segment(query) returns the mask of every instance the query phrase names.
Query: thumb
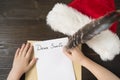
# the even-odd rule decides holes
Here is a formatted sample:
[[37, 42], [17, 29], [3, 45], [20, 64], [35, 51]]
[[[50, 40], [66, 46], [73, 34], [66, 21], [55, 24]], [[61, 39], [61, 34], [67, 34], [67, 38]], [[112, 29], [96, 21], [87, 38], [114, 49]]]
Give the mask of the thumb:
[[63, 47], [63, 51], [66, 56], [71, 59], [72, 59], [72, 54], [68, 49], [64, 48]]
[[26, 70], [26, 72], [30, 70], [36, 63], [38, 59], [39, 58], [33, 58], [30, 62]]

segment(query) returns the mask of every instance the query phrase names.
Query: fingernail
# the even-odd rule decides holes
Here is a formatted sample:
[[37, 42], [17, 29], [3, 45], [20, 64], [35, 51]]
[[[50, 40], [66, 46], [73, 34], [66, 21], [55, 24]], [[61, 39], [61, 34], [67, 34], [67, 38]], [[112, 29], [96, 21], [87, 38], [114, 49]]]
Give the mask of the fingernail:
[[20, 48], [17, 48], [18, 51]]
[[20, 46], [23, 47], [25, 44], [24, 43]]

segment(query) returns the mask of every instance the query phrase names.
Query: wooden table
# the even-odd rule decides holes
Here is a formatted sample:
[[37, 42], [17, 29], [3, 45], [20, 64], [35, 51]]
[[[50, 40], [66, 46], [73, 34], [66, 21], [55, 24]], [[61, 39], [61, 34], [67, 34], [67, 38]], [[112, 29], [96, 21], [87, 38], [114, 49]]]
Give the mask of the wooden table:
[[[44, 40], [63, 37], [66, 36], [60, 33], [54, 32], [46, 25], [46, 16], [48, 12], [52, 9], [53, 5], [57, 2], [69, 3], [72, 0], [0, 0], [0, 80], [6, 80], [6, 78], [11, 68], [14, 55], [16, 49], [21, 46], [22, 43], [26, 43], [27, 40]], [[101, 61], [101, 60], [97, 54], [95, 54], [95, 52], [88, 48], [84, 43], [83, 47], [83, 51], [85, 54], [87, 56], [96, 62], [102, 65], [110, 70], [118, 76], [120, 77], [120, 55], [117, 56], [113, 61], [105, 62]], [[83, 80], [96, 80], [96, 79], [89, 71], [84, 68], [83, 67], [82, 72]], [[115, 0], [117, 8], [120, 9], [120, 0]], [[120, 35], [120, 30], [119, 25], [118, 30], [118, 35]], [[24, 76], [23, 75], [22, 80], [24, 80]]]

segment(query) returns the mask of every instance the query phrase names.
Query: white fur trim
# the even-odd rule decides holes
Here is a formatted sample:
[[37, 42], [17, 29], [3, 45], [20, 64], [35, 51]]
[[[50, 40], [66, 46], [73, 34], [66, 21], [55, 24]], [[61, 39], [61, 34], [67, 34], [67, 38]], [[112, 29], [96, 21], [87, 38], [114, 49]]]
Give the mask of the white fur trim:
[[58, 31], [68, 35], [72, 35], [76, 32], [86, 24], [90, 22], [92, 20], [87, 16], [70, 7], [66, 5], [61, 3], [57, 3], [49, 13], [47, 16], [47, 24], [51, 26], [51, 27], [54, 31]]
[[107, 60], [112, 60], [115, 56], [119, 54], [120, 50], [120, 41], [117, 35], [113, 33], [109, 30], [107, 30], [100, 33], [100, 34], [94, 37], [90, 40], [87, 42], [86, 42], [88, 46], [92, 48], [96, 53], [97, 51], [97, 54], [99, 54], [102, 60], [106, 61]]

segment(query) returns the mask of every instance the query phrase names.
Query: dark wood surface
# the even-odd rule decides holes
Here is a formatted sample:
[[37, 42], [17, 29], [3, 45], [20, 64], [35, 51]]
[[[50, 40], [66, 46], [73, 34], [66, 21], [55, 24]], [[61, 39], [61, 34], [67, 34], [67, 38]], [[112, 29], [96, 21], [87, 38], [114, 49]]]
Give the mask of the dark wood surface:
[[[0, 80], [6, 80], [6, 78], [11, 68], [14, 54], [16, 49], [21, 46], [22, 43], [26, 43], [27, 40], [43, 40], [57, 38], [66, 36], [60, 33], [54, 32], [46, 25], [46, 17], [47, 13], [51, 10], [54, 4], [58, 2], [68, 3], [72, 0], [0, 0]], [[96, 62], [102, 65], [120, 77], [120, 55], [117, 56], [113, 61], [103, 62], [95, 52], [90, 49], [84, 44], [83, 47], [83, 51], [85, 54], [87, 56]], [[89, 71], [84, 68], [83, 69], [83, 75], [82, 73], [83, 80], [96, 80], [96, 79]], [[120, 0], [116, 0], [115, 2], [116, 2], [117, 9], [120, 9]], [[120, 30], [119, 26], [117, 32], [119, 36]], [[24, 80], [24, 77], [22, 77], [22, 80]]]

